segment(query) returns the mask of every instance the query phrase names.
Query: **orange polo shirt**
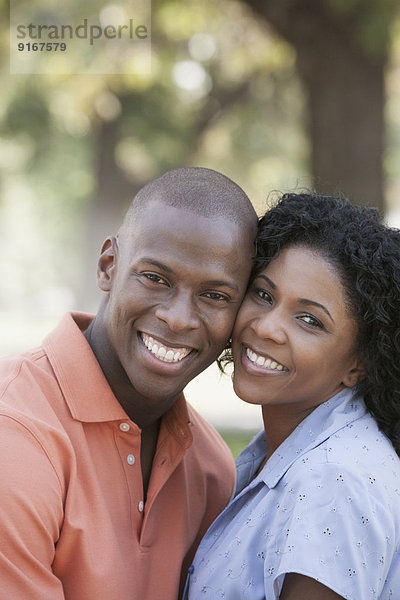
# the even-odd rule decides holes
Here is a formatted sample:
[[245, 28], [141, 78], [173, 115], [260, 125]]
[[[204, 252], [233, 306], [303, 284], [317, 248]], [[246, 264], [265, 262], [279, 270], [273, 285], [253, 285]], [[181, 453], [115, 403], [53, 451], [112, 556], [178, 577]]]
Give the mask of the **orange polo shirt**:
[[0, 361], [0, 600], [177, 600], [182, 562], [187, 566], [202, 535], [227, 502], [234, 488], [234, 465], [230, 452], [218, 434], [185, 402], [183, 394], [163, 417], [147, 497], [144, 505], [140, 458], [140, 429], [131, 421], [114, 396], [82, 332], [89, 324], [92, 316], [77, 313], [66, 316], [38, 349]]

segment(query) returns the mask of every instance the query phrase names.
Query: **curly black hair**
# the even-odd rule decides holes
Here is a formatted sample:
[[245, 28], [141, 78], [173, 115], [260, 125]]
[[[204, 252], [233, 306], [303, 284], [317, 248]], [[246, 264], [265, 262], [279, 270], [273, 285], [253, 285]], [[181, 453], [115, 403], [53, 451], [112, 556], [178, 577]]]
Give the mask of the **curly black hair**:
[[[400, 230], [390, 228], [383, 223], [376, 209], [356, 206], [344, 198], [319, 195], [315, 193], [289, 193], [284, 195], [259, 221], [257, 240], [257, 252], [253, 273], [253, 278], [285, 248], [291, 246], [304, 246], [317, 251], [336, 268], [344, 287], [349, 313], [356, 321], [358, 328], [356, 347], [363, 361], [365, 376], [358, 386], [369, 410], [376, 420], [380, 428], [391, 440], [396, 451], [400, 456]], [[225, 361], [230, 360], [226, 354]]]

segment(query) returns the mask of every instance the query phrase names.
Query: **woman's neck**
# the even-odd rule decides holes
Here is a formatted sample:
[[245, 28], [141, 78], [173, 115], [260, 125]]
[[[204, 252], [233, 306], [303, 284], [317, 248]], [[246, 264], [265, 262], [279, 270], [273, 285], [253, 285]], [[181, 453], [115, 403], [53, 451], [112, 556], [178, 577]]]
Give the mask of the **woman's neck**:
[[288, 410], [288, 406], [272, 405], [262, 405], [262, 415], [264, 426], [267, 450], [266, 457], [263, 466], [276, 450], [290, 435], [303, 420], [313, 411], [315, 407], [310, 408], [306, 411], [298, 412]]

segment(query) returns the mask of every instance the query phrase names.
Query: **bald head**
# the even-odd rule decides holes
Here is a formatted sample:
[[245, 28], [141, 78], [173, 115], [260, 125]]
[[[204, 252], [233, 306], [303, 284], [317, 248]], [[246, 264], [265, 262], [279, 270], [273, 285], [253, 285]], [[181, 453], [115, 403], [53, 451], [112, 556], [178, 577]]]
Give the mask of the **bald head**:
[[257, 217], [254, 209], [248, 197], [240, 187], [227, 177], [211, 169], [196, 167], [190, 167], [171, 170], [154, 179], [141, 189], [133, 200], [128, 210], [119, 233], [131, 229], [135, 218], [140, 212], [152, 202], [163, 203], [169, 206], [182, 209], [207, 218], [213, 218], [222, 217], [234, 222], [245, 228], [250, 228], [256, 231], [257, 223]]

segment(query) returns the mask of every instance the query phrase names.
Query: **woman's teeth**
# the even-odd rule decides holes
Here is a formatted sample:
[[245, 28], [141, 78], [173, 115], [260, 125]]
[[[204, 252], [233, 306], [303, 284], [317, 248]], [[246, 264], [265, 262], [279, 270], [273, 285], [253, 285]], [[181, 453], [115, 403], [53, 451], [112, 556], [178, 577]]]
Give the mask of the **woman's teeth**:
[[141, 336], [144, 344], [153, 355], [160, 360], [164, 362], [177, 362], [181, 360], [187, 356], [191, 351], [190, 349], [186, 348], [170, 348], [163, 345], [159, 340], [155, 340], [151, 337], [143, 333]]
[[250, 361], [256, 365], [265, 368], [265, 369], [281, 371], [286, 370], [284, 366], [270, 359], [257, 354], [253, 351], [246, 347], [246, 354]]

